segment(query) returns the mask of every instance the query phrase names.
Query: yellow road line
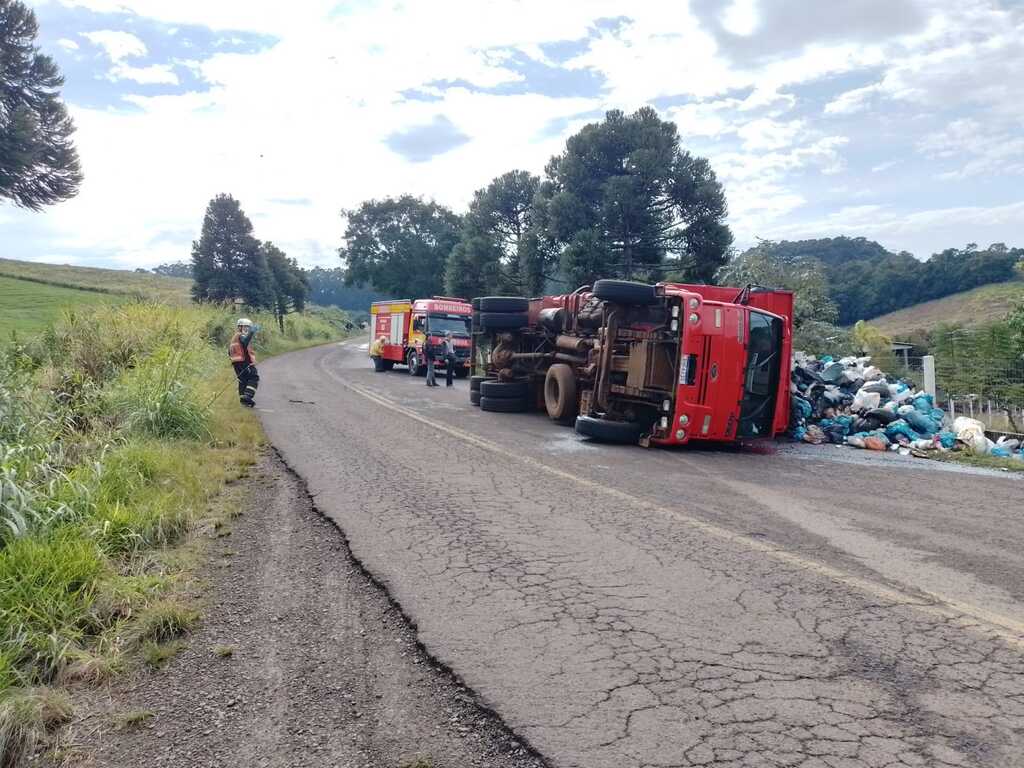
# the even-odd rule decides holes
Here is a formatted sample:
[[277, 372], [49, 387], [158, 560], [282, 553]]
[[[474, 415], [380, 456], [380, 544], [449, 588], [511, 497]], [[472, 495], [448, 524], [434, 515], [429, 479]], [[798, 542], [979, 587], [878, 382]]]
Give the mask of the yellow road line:
[[977, 606], [931, 592], [924, 593], [932, 602], [926, 602], [920, 596], [851, 574], [829, 565], [786, 550], [771, 542], [755, 539], [600, 483], [554, 467], [536, 459], [519, 454], [489, 440], [425, 416], [365, 387], [342, 377], [324, 365], [325, 356], [318, 361], [321, 369], [345, 388], [385, 408], [503, 458], [523, 464], [539, 472], [579, 485], [649, 512], [656, 513], [707, 535], [768, 556], [777, 561], [827, 578], [893, 604], [909, 606], [940, 619], [958, 621], [963, 628], [973, 628], [996, 636], [1019, 649], [1024, 651], [1024, 623]]

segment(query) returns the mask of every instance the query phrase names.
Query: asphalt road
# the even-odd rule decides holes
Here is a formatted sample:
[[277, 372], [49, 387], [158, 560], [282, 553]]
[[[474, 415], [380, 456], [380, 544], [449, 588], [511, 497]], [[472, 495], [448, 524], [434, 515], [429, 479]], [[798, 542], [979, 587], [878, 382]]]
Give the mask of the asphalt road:
[[514, 731], [559, 768], [623, 768], [629, 766], [796, 766], [816, 768], [867, 766], [1024, 766], [1024, 483], [1016, 476], [971, 472], [824, 446], [810, 450], [650, 450], [589, 444], [541, 415], [486, 414], [468, 404], [468, 382], [432, 390], [400, 370], [374, 374], [359, 342], [295, 352], [262, 364], [259, 408], [269, 437], [289, 465], [306, 481], [317, 506], [344, 529], [356, 558], [383, 583], [415, 625], [425, 648], [480, 695]]

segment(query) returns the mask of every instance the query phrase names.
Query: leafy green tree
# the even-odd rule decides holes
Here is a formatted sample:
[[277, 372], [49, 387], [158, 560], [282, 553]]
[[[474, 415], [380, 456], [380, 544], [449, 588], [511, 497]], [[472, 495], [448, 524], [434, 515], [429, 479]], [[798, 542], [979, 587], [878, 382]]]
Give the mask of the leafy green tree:
[[492, 293], [507, 293], [521, 295], [535, 295], [542, 292], [555, 252], [537, 230], [534, 214], [534, 200], [540, 184], [540, 178], [525, 171], [511, 171], [495, 179], [485, 188], [476, 191], [468, 212], [464, 218], [461, 238], [449, 258], [446, 268], [446, 288], [453, 295], [476, 296]]
[[710, 281], [725, 261], [733, 236], [724, 222], [727, 209], [724, 192], [707, 160], [694, 156], [681, 148], [675, 123], [661, 120], [654, 109], [647, 106], [628, 116], [620, 111], [608, 111], [604, 122], [589, 124], [568, 140], [565, 151], [548, 162], [545, 181], [538, 190], [538, 215], [550, 240], [561, 249], [563, 272], [576, 285], [604, 277], [657, 277], [667, 257], [673, 268], [695, 281]]
[[38, 32], [38, 25], [34, 12], [19, 0], [0, 0], [0, 197], [12, 200], [14, 204], [34, 211], [77, 195], [83, 177], [72, 139], [74, 125], [59, 95], [65, 81], [54, 61], [41, 53], [35, 43]]
[[268, 267], [266, 257], [253, 233], [252, 224], [235, 198], [227, 194], [220, 194], [210, 201], [206, 209], [200, 240], [192, 242], [193, 299], [198, 302], [207, 301], [224, 302], [239, 299], [253, 308], [273, 308], [273, 278]]
[[831, 299], [823, 265], [817, 259], [781, 252], [772, 241], [764, 241], [733, 259], [719, 271], [717, 281], [721, 284], [741, 287], [752, 284], [773, 288], [788, 289], [795, 293], [793, 324], [798, 328], [808, 321], [812, 321], [833, 325], [839, 316], [836, 304]]
[[265, 259], [272, 278], [273, 304], [272, 308], [280, 329], [284, 333], [284, 317], [291, 312], [301, 312], [305, 309], [309, 286], [305, 273], [299, 266], [294, 258], [290, 258], [280, 249], [271, 242], [267, 241], [261, 244], [260, 248]]
[[443, 206], [408, 195], [397, 198], [365, 201], [355, 210], [342, 211], [347, 221], [344, 244], [338, 253], [345, 264], [345, 278], [348, 285], [366, 284], [391, 295], [413, 298], [440, 294], [444, 288], [445, 262], [459, 238], [461, 218]]

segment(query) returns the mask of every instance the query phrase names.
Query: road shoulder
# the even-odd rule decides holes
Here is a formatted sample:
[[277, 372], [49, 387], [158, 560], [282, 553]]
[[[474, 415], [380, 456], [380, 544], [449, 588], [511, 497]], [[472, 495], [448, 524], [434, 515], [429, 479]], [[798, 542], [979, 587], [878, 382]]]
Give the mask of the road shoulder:
[[273, 455], [266, 455], [246, 481], [247, 498], [240, 517], [210, 543], [207, 562], [200, 574], [205, 596], [204, 618], [183, 649], [161, 672], [141, 672], [101, 690], [83, 688], [75, 693], [76, 719], [61, 736], [59, 752], [66, 766], [295, 766], [314, 765], [531, 768], [544, 765], [465, 689], [418, 647], [415, 632], [381, 588], [353, 560], [342, 534], [316, 511], [301, 482]]

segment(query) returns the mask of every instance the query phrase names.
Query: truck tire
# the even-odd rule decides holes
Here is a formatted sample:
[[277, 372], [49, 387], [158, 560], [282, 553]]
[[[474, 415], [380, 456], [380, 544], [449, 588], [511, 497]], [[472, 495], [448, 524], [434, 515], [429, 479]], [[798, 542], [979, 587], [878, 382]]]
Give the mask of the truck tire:
[[595, 282], [593, 292], [597, 298], [619, 304], [634, 305], [649, 305], [656, 301], [655, 287], [648, 284], [630, 281], [602, 279]]
[[636, 444], [644, 433], [641, 426], [631, 422], [612, 421], [584, 415], [576, 417], [575, 431], [582, 436], [603, 442], [623, 444]]
[[499, 330], [511, 330], [523, 328], [528, 325], [528, 316], [526, 312], [482, 312], [480, 314], [480, 327], [484, 330], [492, 331]]
[[482, 312], [493, 313], [491, 312], [504, 313], [524, 313], [528, 311], [529, 307], [529, 300], [521, 297], [493, 296], [481, 297], [479, 300], [479, 310]]
[[577, 414], [578, 409], [577, 386], [576, 379], [572, 369], [569, 365], [559, 363], [550, 366], [545, 377], [544, 390], [545, 407], [550, 419], [563, 422], [573, 419]]
[[482, 382], [495, 380], [493, 376], [472, 376], [470, 379], [470, 391], [480, 391], [480, 387]]
[[495, 380], [482, 381], [479, 390], [483, 398], [496, 399], [526, 399], [529, 395], [529, 386], [527, 381], [521, 381], [503, 382]]
[[480, 400], [480, 406], [482, 410], [491, 412], [510, 413], [516, 413], [525, 412], [528, 408], [528, 401], [524, 398], [494, 398], [483, 396]]
[[470, 390], [470, 401], [472, 405], [476, 406], [480, 406], [481, 398], [481, 393], [477, 390]]
[[418, 354], [415, 350], [411, 350], [408, 355], [407, 360], [407, 365], [411, 376], [418, 376], [423, 368], [422, 364], [420, 362]]

